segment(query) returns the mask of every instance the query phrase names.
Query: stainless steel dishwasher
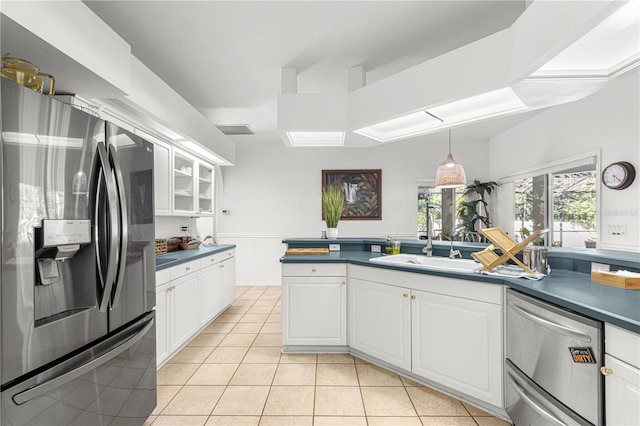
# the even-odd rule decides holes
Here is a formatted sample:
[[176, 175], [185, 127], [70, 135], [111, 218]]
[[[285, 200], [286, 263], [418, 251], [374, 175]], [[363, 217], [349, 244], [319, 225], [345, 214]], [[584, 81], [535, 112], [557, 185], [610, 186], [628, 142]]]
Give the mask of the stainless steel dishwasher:
[[594, 425], [599, 426], [603, 424], [603, 382], [600, 370], [602, 363], [602, 323], [592, 319], [525, 295], [507, 288], [506, 329], [506, 359], [505, 364], [506, 410], [515, 426], [570, 425]]

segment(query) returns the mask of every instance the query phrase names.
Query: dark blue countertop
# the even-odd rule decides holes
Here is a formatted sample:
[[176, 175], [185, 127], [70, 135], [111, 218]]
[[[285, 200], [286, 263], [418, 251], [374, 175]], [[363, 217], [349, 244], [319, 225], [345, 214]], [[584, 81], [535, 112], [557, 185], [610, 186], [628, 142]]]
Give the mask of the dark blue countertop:
[[[371, 245], [382, 245], [384, 251], [384, 239], [340, 239], [336, 240], [316, 239], [287, 239], [283, 241], [290, 247], [327, 247], [329, 243], [341, 243], [341, 250], [323, 255], [284, 255], [280, 260], [284, 263], [301, 263], [320, 262], [347, 263], [417, 273], [506, 285], [519, 291], [601, 321], [610, 323], [633, 332], [640, 334], [640, 290], [627, 290], [591, 282], [590, 273], [590, 261], [613, 265], [612, 269], [640, 270], [640, 254], [607, 250], [585, 249], [549, 249], [549, 262], [551, 266], [551, 273], [541, 280], [535, 281], [522, 278], [500, 277], [474, 273], [440, 271], [369, 262], [371, 258], [383, 255], [371, 252]], [[455, 242], [453, 247], [460, 250], [465, 258], [469, 258], [471, 252], [480, 251], [486, 244], [464, 243]], [[426, 242], [415, 240], [402, 240], [402, 252], [418, 254]], [[450, 248], [449, 243], [435, 241], [433, 245], [434, 249], [434, 256], [447, 256]]]
[[161, 270], [203, 257], [210, 256], [214, 254], [232, 249], [237, 246], [233, 244], [215, 244], [217, 245], [205, 246], [202, 245], [196, 249], [186, 250], [180, 250], [174, 251], [164, 254], [156, 255], [156, 271]]

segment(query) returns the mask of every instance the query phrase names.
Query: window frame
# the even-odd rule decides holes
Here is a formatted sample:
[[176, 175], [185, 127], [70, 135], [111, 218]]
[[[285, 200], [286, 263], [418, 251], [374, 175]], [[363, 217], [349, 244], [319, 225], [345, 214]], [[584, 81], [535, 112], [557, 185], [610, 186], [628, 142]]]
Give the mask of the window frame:
[[[518, 173], [508, 175], [504, 175], [498, 178], [502, 191], [509, 191], [511, 194], [504, 194], [505, 201], [509, 199], [508, 207], [501, 211], [505, 214], [509, 221], [505, 223], [504, 217], [499, 221], [503, 226], [510, 222], [509, 226], [504, 228], [506, 232], [515, 235], [515, 230], [513, 226], [515, 215], [515, 181], [545, 175], [549, 176], [588, 166], [593, 166], [596, 178], [596, 222], [595, 227], [597, 247], [601, 239], [601, 214], [602, 210], [601, 201], [601, 190], [600, 179], [601, 173], [600, 166], [601, 150], [597, 150], [588, 152], [574, 156], [547, 163], [544, 166], [527, 169]], [[553, 241], [553, 223], [548, 220], [553, 221], [554, 216], [553, 183], [553, 179], [547, 179], [546, 192], [548, 197], [545, 207], [545, 214], [550, 231], [545, 237], [545, 244], [548, 245]]]

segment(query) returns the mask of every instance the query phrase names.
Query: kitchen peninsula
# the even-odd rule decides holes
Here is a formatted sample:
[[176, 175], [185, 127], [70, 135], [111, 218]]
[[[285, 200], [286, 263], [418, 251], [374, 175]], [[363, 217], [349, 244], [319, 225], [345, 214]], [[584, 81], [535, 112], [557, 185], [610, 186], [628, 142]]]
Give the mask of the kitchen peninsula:
[[[398, 265], [369, 261], [383, 256], [379, 251], [384, 248], [384, 239], [349, 239], [334, 240], [308, 239], [287, 239], [283, 241], [290, 248], [319, 248], [339, 243], [340, 251], [332, 251], [327, 254], [285, 254], [281, 259], [283, 274], [283, 352], [348, 352], [419, 382], [474, 404], [498, 416], [506, 418], [503, 387], [505, 291], [508, 287], [556, 306], [604, 322], [606, 337], [621, 333], [627, 338], [640, 340], [640, 292], [593, 283], [590, 276], [591, 262], [610, 264], [612, 269], [640, 270], [640, 261], [636, 253], [600, 250], [550, 248], [549, 255], [551, 274], [538, 281], [526, 279]], [[465, 259], [485, 247], [481, 244], [456, 244]], [[402, 252], [420, 254], [424, 241], [403, 241]], [[447, 256], [449, 243], [434, 242], [434, 256]]]

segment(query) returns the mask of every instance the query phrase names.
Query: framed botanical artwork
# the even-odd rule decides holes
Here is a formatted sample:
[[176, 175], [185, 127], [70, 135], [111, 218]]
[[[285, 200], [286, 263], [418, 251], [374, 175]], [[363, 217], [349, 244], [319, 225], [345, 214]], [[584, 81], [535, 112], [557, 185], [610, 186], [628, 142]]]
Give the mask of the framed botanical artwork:
[[322, 170], [322, 189], [331, 186], [337, 186], [342, 190], [344, 197], [344, 206], [341, 220], [381, 220], [381, 169], [373, 170]]

